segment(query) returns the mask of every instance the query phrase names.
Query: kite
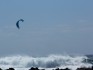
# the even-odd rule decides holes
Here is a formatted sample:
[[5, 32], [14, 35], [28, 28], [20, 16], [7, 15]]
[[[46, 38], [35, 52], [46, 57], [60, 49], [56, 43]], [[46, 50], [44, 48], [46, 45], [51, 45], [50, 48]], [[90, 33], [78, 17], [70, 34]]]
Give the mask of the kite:
[[17, 21], [16, 24], [17, 28], [20, 29], [19, 23], [20, 21], [25, 22], [23, 21], [25, 20], [21, 19]]

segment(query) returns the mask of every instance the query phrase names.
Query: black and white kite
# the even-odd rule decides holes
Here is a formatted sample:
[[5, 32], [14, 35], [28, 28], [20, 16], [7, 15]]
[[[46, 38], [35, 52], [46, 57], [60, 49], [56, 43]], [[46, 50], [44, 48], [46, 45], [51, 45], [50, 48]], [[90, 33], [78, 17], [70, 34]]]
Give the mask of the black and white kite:
[[19, 23], [20, 21], [25, 22], [23, 21], [25, 20], [21, 19], [17, 21], [16, 24], [17, 28], [20, 29]]

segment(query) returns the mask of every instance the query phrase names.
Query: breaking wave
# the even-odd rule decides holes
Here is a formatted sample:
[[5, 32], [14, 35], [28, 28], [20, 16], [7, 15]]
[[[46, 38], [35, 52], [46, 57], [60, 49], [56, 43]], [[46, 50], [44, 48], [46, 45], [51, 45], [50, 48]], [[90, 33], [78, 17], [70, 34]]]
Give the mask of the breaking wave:
[[16, 55], [18, 56], [14, 56], [2, 57], [0, 59], [0, 67], [4, 67], [2, 68], [6, 67], [10, 68], [8, 67], [22, 68], [29, 68], [33, 66], [35, 67], [50, 68], [60, 67], [64, 66], [62, 67], [67, 66], [91, 66], [91, 64], [85, 62], [85, 59], [89, 59], [85, 56], [76, 56], [62, 55], [50, 55], [46, 57], [36, 57], [26, 56]]

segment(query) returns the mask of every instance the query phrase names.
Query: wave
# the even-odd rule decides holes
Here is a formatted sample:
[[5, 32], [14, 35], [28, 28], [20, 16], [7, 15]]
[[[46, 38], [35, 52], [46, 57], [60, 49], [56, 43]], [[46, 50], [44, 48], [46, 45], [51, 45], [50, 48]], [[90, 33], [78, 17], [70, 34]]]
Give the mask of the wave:
[[4, 67], [2, 68], [6, 67], [10, 68], [8, 67], [21, 68], [26, 68], [35, 67], [50, 68], [60, 67], [69, 66], [93, 66], [89, 63], [85, 63], [84, 60], [89, 58], [85, 57], [87, 56], [77, 56], [63, 55], [50, 55], [46, 57], [39, 57], [25, 56], [18, 55], [16, 56], [12, 56], [4, 57], [0, 57], [0, 67]]

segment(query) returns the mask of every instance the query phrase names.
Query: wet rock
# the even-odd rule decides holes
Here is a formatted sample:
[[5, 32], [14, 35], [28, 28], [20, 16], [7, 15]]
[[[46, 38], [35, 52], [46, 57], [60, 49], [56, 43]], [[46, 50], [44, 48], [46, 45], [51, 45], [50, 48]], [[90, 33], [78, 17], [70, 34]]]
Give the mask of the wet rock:
[[61, 69], [57, 68], [54, 70], [71, 70], [69, 68]]
[[28, 70], [39, 70], [38, 67], [34, 68], [35, 67], [32, 67]]
[[10, 69], [5, 69], [8, 70], [16, 70], [13, 68], [8, 68]]
[[84, 67], [78, 68], [75, 70], [93, 70], [93, 66], [88, 68]]
[[0, 70], [2, 70], [1, 67]]

